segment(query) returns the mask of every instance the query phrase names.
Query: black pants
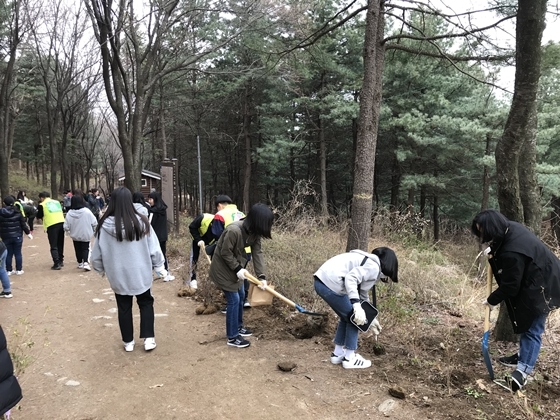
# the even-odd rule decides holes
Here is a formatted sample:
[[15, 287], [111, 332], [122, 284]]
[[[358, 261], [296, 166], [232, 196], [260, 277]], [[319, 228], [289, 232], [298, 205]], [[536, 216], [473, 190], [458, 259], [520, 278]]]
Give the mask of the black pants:
[[160, 240], [160, 246], [165, 260], [164, 265], [164, 267], [167, 271], [168, 269], [168, 261], [166, 255], [166, 241], [161, 242]]
[[35, 216], [32, 216], [27, 218], [27, 221], [30, 231], [33, 231], [34, 225]]
[[[140, 338], [146, 338], [155, 337], [154, 330], [154, 312], [153, 305], [154, 299], [151, 293], [151, 289], [149, 289], [145, 292], [136, 296], [137, 303], [140, 311]], [[132, 312], [133, 296], [125, 295], [120, 295], [115, 293], [115, 296], [118, 308], [118, 319], [123, 342], [127, 343], [133, 341], [134, 336], [133, 329], [133, 316]]]
[[76, 257], [78, 263], [81, 263], [88, 262], [89, 252], [89, 242], [75, 241], [73, 241]]
[[50, 251], [52, 259], [55, 264], [62, 264], [64, 259], [64, 239], [63, 222], [62, 222], [52, 225], [47, 228], [47, 234], [50, 246]]

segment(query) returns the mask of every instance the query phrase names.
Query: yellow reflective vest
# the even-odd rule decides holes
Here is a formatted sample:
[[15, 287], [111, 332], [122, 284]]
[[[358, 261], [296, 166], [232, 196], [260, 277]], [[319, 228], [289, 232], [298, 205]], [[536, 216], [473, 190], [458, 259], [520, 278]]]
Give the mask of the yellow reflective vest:
[[64, 222], [64, 217], [61, 204], [57, 201], [47, 197], [40, 204], [43, 208], [43, 226], [46, 231], [52, 225]]

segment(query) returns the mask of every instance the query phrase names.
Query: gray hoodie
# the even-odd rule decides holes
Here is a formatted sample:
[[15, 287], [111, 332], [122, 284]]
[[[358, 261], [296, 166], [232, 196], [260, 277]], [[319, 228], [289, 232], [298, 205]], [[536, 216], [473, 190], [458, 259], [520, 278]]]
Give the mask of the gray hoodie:
[[72, 240], [82, 242], [89, 242], [94, 234], [96, 227], [98, 223], [97, 220], [91, 211], [85, 207], [75, 210], [68, 210], [63, 227], [65, 231], [68, 231]]
[[156, 234], [150, 226], [150, 234], [144, 236], [138, 241], [129, 241], [125, 239], [121, 242], [117, 242], [114, 217], [110, 216], [102, 223], [100, 234], [96, 237], [93, 247], [90, 262], [94, 270], [101, 273], [105, 272], [111, 287], [116, 294], [134, 296], [144, 293], [152, 287], [152, 268], [164, 266], [164, 257]]

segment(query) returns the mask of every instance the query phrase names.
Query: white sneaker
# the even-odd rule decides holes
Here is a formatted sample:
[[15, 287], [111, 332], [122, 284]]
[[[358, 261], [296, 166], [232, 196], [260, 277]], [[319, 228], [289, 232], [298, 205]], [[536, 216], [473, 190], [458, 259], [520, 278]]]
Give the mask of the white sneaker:
[[83, 269], [84, 268], [84, 264], [83, 263], [79, 263], [77, 268], [79, 269]]
[[351, 369], [368, 368], [371, 366], [371, 361], [363, 358], [362, 356], [356, 353], [355, 353], [353, 357], [349, 360], [345, 358], [342, 362], [343, 368], [347, 369]]
[[9, 276], [15, 274], [15, 271], [7, 271], [7, 275]]
[[194, 289], [197, 289], [197, 280], [191, 280], [190, 283], [190, 287]]
[[155, 338], [151, 337], [152, 338], [145, 338], [144, 343], [144, 347], [146, 351], [154, 350], [152, 349], [156, 348], [156, 345]]
[[339, 364], [343, 363], [345, 357], [344, 354], [340, 356], [337, 356], [333, 353], [332, 352], [330, 359], [331, 363], [335, 365], [339, 365]]
[[163, 281], [166, 282], [174, 280], [176, 278], [172, 275], [168, 274], [164, 277], [163, 276]]
[[17, 271], [15, 273], [16, 275], [20, 275], [24, 274], [24, 271], [22, 270]]
[[83, 269], [85, 269], [87, 271], [91, 271], [91, 269], [90, 265], [86, 262], [84, 263], [83, 264]]
[[134, 348], [135, 343], [133, 339], [132, 341], [127, 343], [125, 341], [124, 346], [124, 348], [126, 352], [132, 352]]

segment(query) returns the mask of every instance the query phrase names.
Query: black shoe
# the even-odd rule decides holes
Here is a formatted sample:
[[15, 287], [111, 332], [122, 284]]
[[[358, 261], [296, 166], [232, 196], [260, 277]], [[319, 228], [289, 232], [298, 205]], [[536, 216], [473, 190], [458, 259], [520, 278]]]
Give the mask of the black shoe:
[[227, 312], [227, 307], [223, 307], [220, 311], [222, 314], [226, 314]]
[[510, 367], [516, 368], [518, 363], [518, 359], [519, 357], [517, 353], [510, 356], [505, 356], [498, 359], [499, 362], [503, 365]]
[[239, 335], [243, 337], [247, 337], [252, 335], [253, 334], [252, 331], [249, 330], [243, 327], [240, 327], [239, 330]]
[[60, 263], [56, 263], [50, 268], [53, 270], [61, 270], [62, 266]]
[[527, 383], [527, 378], [518, 370], [514, 370], [511, 374], [506, 376], [505, 380], [508, 385], [511, 389], [514, 392], [519, 390], [523, 388]]
[[245, 300], [243, 306], [245, 308], [251, 308], [251, 305], [249, 301], [247, 300]]
[[227, 344], [228, 345], [240, 348], [250, 347], [250, 342], [242, 337], [238, 336], [232, 339], [228, 339]]

